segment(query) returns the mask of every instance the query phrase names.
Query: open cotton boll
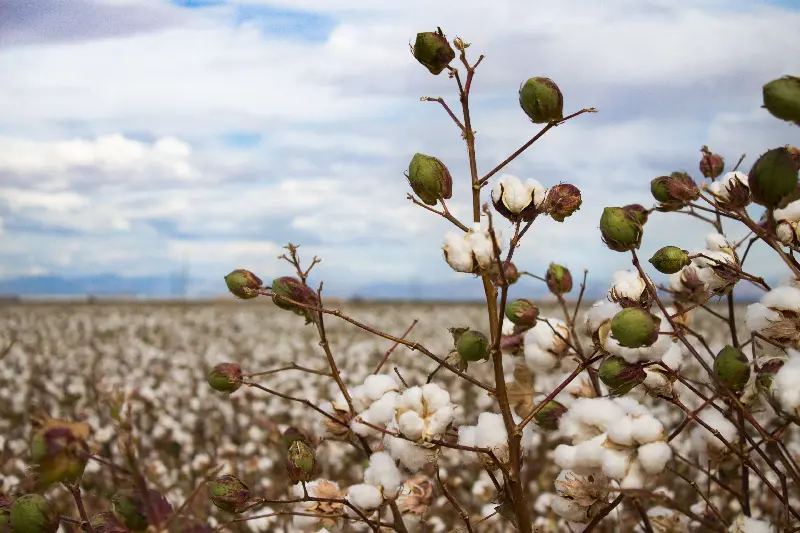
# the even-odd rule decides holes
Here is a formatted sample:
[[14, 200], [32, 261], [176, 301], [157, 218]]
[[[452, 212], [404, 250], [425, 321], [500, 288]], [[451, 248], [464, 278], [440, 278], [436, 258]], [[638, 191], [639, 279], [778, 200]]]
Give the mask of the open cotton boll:
[[443, 407], [450, 405], [450, 396], [448, 392], [435, 383], [429, 383], [422, 386], [422, 393], [427, 412], [433, 412]]
[[768, 521], [760, 520], [745, 516], [740, 514], [734, 521], [728, 530], [731, 533], [775, 533], [776, 529]]
[[398, 460], [406, 468], [412, 472], [417, 472], [426, 466], [431, 459], [430, 453], [424, 449], [407, 440], [389, 435], [385, 435], [384, 439], [384, 443], [392, 457]]
[[732, 246], [730, 242], [729, 242], [724, 235], [717, 233], [710, 233], [706, 235], [706, 248], [710, 251], [719, 251], [725, 248], [731, 248]]
[[646, 473], [638, 460], [632, 462], [627, 474], [620, 483], [620, 487], [624, 489], [640, 489], [644, 488], [646, 479]]
[[795, 200], [782, 209], [777, 209], [773, 212], [775, 221], [786, 220], [796, 222], [800, 222], [800, 200]]
[[676, 343], [671, 343], [671, 345], [662, 358], [662, 362], [667, 366], [673, 370], [680, 370], [683, 364], [683, 351], [680, 344]]
[[748, 305], [745, 315], [746, 326], [748, 330], [752, 332], [762, 330], [768, 327], [773, 323], [781, 320], [781, 315], [776, 311], [768, 307], [761, 302], [758, 302]]
[[431, 416], [429, 416], [426, 420], [424, 435], [429, 438], [437, 438], [442, 435], [453, 420], [454, 416], [454, 408], [450, 405], [446, 405], [436, 410]]
[[639, 444], [646, 444], [657, 441], [662, 437], [663, 429], [663, 425], [651, 415], [648, 414], [633, 418], [632, 437]]
[[761, 300], [761, 303], [770, 308], [785, 310], [800, 311], [800, 289], [792, 286], [781, 286], [773, 289], [764, 295]]
[[658, 441], [640, 446], [637, 450], [637, 457], [643, 468], [647, 474], [654, 475], [662, 472], [672, 457], [672, 450], [669, 444], [664, 441]]
[[551, 370], [557, 366], [559, 360], [554, 354], [535, 345], [530, 345], [525, 347], [524, 352], [525, 362], [530, 369], [536, 371], [546, 371]]
[[587, 333], [591, 336], [598, 331], [603, 324], [613, 318], [617, 313], [623, 309], [621, 305], [605, 299], [595, 302], [587, 312], [584, 318], [584, 322]]
[[646, 406], [643, 405], [634, 398], [626, 396], [621, 396], [613, 399], [615, 405], [623, 409], [626, 414], [636, 416], [649, 415], [649, 411]]
[[407, 410], [411, 410], [421, 414], [423, 413], [423, 404], [422, 400], [423, 396], [422, 388], [418, 386], [414, 386], [403, 391], [397, 399], [396, 407], [398, 411]]
[[390, 391], [396, 391], [400, 389], [400, 384], [394, 376], [390, 375], [378, 374], [380, 375], [371, 375], [366, 378], [363, 385], [365, 396], [370, 400], [375, 401], [381, 398], [386, 393]]
[[479, 415], [478, 422], [476, 426], [475, 439], [475, 446], [482, 448], [493, 448], [502, 447], [507, 445], [507, 434], [503, 419], [501, 414], [485, 412]]
[[609, 425], [625, 415], [625, 411], [616, 403], [612, 400], [607, 398], [578, 398], [570, 407], [568, 413], [573, 413], [582, 423], [596, 427], [604, 432]]
[[347, 500], [352, 504], [361, 509], [368, 510], [377, 509], [382, 504], [383, 498], [380, 490], [376, 485], [366, 484], [358, 484], [350, 486], [347, 493]]
[[778, 402], [785, 411], [796, 416], [800, 416], [800, 353], [794, 350], [789, 350], [789, 358], [774, 376], [772, 388], [773, 394]]
[[602, 459], [602, 470], [605, 475], [613, 479], [620, 480], [624, 479], [627, 474], [632, 462], [633, 450], [623, 450], [605, 449]]
[[571, 522], [581, 522], [586, 520], [588, 511], [589, 508], [580, 506], [579, 504], [574, 501], [561, 496], [555, 496], [552, 501], [552, 510], [561, 517]]
[[632, 416], [625, 416], [610, 425], [608, 429], [608, 438], [616, 444], [624, 446], [632, 446], [634, 443], [633, 431], [634, 427], [634, 422]]
[[401, 474], [390, 454], [385, 452], [376, 452], [371, 455], [370, 460], [370, 464], [364, 472], [364, 481], [372, 485], [382, 487], [383, 493], [387, 498], [392, 499], [396, 497], [403, 483]]
[[632, 300], [639, 300], [646, 289], [646, 284], [644, 279], [640, 277], [639, 272], [628, 270], [615, 272], [612, 276], [612, 286], [608, 293], [616, 298], [624, 298]]
[[395, 407], [398, 393], [393, 391], [389, 391], [371, 405], [367, 411], [371, 422], [377, 425], [384, 425], [391, 421], [394, 417], [396, 412]]
[[740, 171], [736, 171], [726, 173], [720, 178], [708, 185], [709, 192], [716, 197], [724, 201], [729, 201], [729, 189], [735, 185], [736, 180], [747, 187], [748, 183], [748, 175]]
[[446, 260], [450, 267], [459, 272], [469, 273], [473, 271], [474, 267], [474, 259], [472, 247], [467, 237], [463, 235], [452, 232], [448, 232], [445, 236], [444, 241], [444, 248]]
[[398, 419], [398, 427], [400, 432], [409, 439], [416, 440], [420, 439], [422, 437], [425, 426], [425, 422], [416, 411], [405, 411]]
[[304, 532], [309, 533], [313, 533], [317, 531], [319, 527], [319, 520], [317, 517], [309, 515], [294, 515], [292, 518], [292, 525], [297, 529]]
[[[460, 426], [458, 429], [458, 439], [457, 443], [462, 446], [471, 447], [476, 447], [475, 439], [476, 437], [476, 426]], [[478, 461], [478, 454], [474, 452], [463, 452], [461, 456], [462, 460], [466, 463], [473, 463]]]

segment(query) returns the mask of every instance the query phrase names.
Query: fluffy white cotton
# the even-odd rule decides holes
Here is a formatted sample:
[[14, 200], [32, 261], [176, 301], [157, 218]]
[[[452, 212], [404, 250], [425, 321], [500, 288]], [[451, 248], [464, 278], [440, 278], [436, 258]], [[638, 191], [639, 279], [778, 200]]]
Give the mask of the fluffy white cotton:
[[638, 445], [645, 444], [657, 441], [662, 437], [663, 429], [663, 424], [649, 414], [636, 417], [633, 419], [632, 436]]
[[782, 209], [776, 209], [773, 214], [776, 221], [785, 220], [795, 222], [800, 222], [800, 200], [795, 200]]
[[422, 388], [418, 386], [414, 386], [407, 389], [398, 397], [396, 407], [398, 411], [408, 410], [412, 410], [421, 414], [423, 410], [423, 402], [422, 404], [423, 393]]
[[452, 232], [448, 232], [445, 236], [444, 243], [444, 249], [447, 262], [452, 269], [458, 272], [471, 273], [475, 267], [475, 262], [472, 247], [466, 236]]
[[657, 441], [640, 446], [637, 450], [637, 459], [646, 473], [652, 475], [662, 472], [672, 457], [672, 450], [669, 444], [664, 441]]
[[738, 515], [728, 530], [731, 533], [775, 533], [776, 529], [767, 521], [756, 519], [742, 515]]
[[603, 455], [602, 460], [602, 470], [604, 474], [611, 478], [619, 480], [624, 478], [628, 472], [632, 462], [633, 450], [619, 450], [607, 449]]
[[[378, 435], [382, 432], [367, 425], [368, 424], [373, 426], [384, 427], [394, 418], [396, 413], [395, 406], [398, 393], [393, 391], [388, 391], [381, 398], [371, 404], [367, 410], [359, 414], [359, 416], [351, 422], [351, 429], [357, 434], [362, 436], [373, 435]], [[360, 423], [357, 419], [361, 419], [364, 423]]]
[[422, 394], [423, 398], [426, 403], [426, 409], [431, 412], [436, 411], [441, 408], [446, 407], [450, 405], [450, 396], [448, 392], [435, 383], [429, 383], [422, 386]]
[[623, 446], [632, 446], [634, 443], [633, 431], [634, 427], [634, 419], [630, 416], [625, 416], [610, 425], [608, 429], [608, 438], [612, 440], [613, 442]]
[[568, 410], [562, 417], [559, 424], [559, 429], [563, 435], [573, 438], [573, 443], [590, 439], [606, 431], [610, 424], [625, 416], [625, 411], [610, 398], [578, 398], [570, 405]]
[[425, 427], [425, 422], [416, 411], [406, 411], [399, 416], [397, 421], [399, 430], [403, 435], [413, 440], [418, 440], [422, 437]]
[[641, 463], [637, 461], [632, 462], [627, 474], [620, 483], [621, 488], [626, 489], [639, 489], [644, 488], [646, 480], [646, 473], [642, 467]]
[[523, 183], [518, 177], [504, 173], [495, 183], [492, 190], [491, 196], [494, 203], [502, 202], [505, 207], [514, 214], [518, 214], [532, 203], [538, 208], [545, 200], [547, 191], [541, 183], [534, 179], [528, 179]]
[[377, 509], [382, 504], [383, 498], [380, 489], [374, 485], [365, 483], [353, 485], [349, 487], [346, 498], [350, 503], [359, 508], [367, 510]]
[[526, 364], [533, 370], [545, 371], [553, 369], [558, 363], [559, 357], [567, 347], [565, 340], [569, 340], [569, 330], [564, 322], [558, 319], [548, 318], [546, 323], [543, 319], [538, 321], [534, 327], [525, 332], [523, 339], [523, 348]]
[[717, 233], [711, 233], [706, 235], [706, 246], [708, 250], [714, 252], [721, 251], [727, 248], [731, 248], [733, 246], [731, 244], [724, 235]]
[[790, 350], [788, 359], [775, 375], [773, 379], [772, 391], [775, 398], [783, 409], [788, 413], [796, 416], [800, 416], [800, 353], [794, 350]]
[[453, 420], [455, 414], [454, 407], [448, 404], [438, 409], [426, 419], [425, 428], [425, 433], [432, 438], [437, 438], [442, 435]]
[[768, 307], [776, 309], [796, 311], [800, 311], [800, 289], [792, 286], [781, 286], [773, 289], [764, 295], [761, 300], [761, 303]]
[[385, 374], [378, 375], [371, 375], [366, 378], [364, 382], [364, 391], [366, 398], [375, 401], [384, 396], [384, 394], [390, 391], [398, 391], [400, 388], [400, 384], [397, 379], [393, 375]]
[[400, 471], [396, 466], [395, 461], [389, 453], [383, 452], [376, 452], [371, 455], [369, 467], [364, 471], [364, 481], [369, 484], [381, 487], [385, 496], [390, 499], [395, 498], [402, 486], [403, 480]]
[[591, 336], [599, 330], [602, 325], [613, 318], [617, 313], [623, 309], [621, 305], [605, 299], [595, 302], [587, 312], [584, 318], [584, 322], [587, 333]]
[[747, 329], [752, 332], [756, 331], [760, 331], [768, 327], [773, 323], [782, 319], [780, 313], [768, 307], [761, 302], [757, 302], [752, 304], [748, 305], [745, 315], [746, 325]]
[[646, 287], [645, 280], [641, 278], [637, 271], [625, 270], [627, 271], [618, 271], [613, 274], [612, 279], [612, 286], [608, 293], [614, 298], [624, 298], [632, 300], [639, 300], [641, 296], [645, 293]]
[[552, 501], [552, 510], [561, 517], [571, 522], [582, 522], [587, 520], [588, 508], [583, 507], [572, 500], [559, 496], [555, 496]]
[[507, 445], [507, 434], [503, 419], [501, 414], [485, 412], [479, 415], [475, 435], [475, 443], [476, 447], [485, 448], [495, 448], [502, 447]]
[[384, 438], [384, 443], [392, 457], [396, 459], [406, 468], [412, 472], [416, 472], [422, 469], [430, 462], [431, 458], [430, 453], [425, 449], [411, 442], [404, 439], [386, 435]]
[[[727, 448], [723, 441], [719, 439], [702, 425], [698, 424], [693, 428], [691, 435], [692, 447], [701, 459], [701, 463], [705, 462], [710, 454], [719, 453]], [[725, 418], [720, 412], [710, 407], [703, 410], [699, 416], [707, 425], [717, 431], [728, 442], [732, 444], [736, 442], [738, 438], [738, 432], [736, 426]]]
[[729, 190], [737, 181], [748, 187], [748, 175], [740, 171], [736, 171], [734, 172], [729, 172], [720, 177], [718, 180], [709, 184], [708, 189], [713, 195], [724, 202], [725, 201], [729, 200]]

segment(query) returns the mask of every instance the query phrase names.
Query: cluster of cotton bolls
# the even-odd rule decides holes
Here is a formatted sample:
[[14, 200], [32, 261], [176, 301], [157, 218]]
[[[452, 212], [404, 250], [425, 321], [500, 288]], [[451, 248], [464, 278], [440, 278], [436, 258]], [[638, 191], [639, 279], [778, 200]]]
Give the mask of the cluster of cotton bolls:
[[737, 259], [733, 250], [733, 246], [723, 235], [716, 233], [706, 235], [706, 249], [690, 251], [691, 263], [669, 277], [669, 287], [675, 293], [676, 297], [688, 300], [706, 300], [711, 294], [721, 294], [728, 290], [737, 280], [728, 275], [727, 267], [737, 266]]
[[795, 248], [800, 246], [800, 229], [798, 226], [800, 223], [800, 199], [789, 203], [786, 207], [774, 210], [773, 217], [776, 223], [776, 235], [780, 242], [788, 246]]
[[465, 234], [450, 232], [445, 235], [445, 244], [443, 248], [446, 261], [456, 272], [472, 273], [479, 269], [489, 269], [495, 257], [495, 242], [502, 251], [503, 246], [502, 235], [499, 229], [489, 230], [488, 223], [475, 223], [471, 229]]
[[566, 324], [563, 320], [552, 318], [540, 318], [534, 327], [525, 332], [523, 338], [524, 361], [532, 370], [544, 372], [554, 370], [569, 350], [570, 331]]

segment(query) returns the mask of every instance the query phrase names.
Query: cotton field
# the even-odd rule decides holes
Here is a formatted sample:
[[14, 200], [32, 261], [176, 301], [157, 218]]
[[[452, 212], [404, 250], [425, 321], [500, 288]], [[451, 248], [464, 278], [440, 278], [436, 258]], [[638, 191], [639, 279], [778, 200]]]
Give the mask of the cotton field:
[[[248, 485], [252, 496], [271, 501], [303, 496], [302, 486], [290, 483], [280, 434], [291, 425], [313, 436], [319, 471], [306, 490], [323, 492], [322, 479], [338, 483], [333, 489], [368, 508], [373, 497], [370, 478], [397, 485], [398, 505], [410, 530], [442, 533], [463, 527], [463, 520], [447, 501], [452, 497], [472, 520], [474, 531], [513, 530], [497, 507], [497, 465], [474, 453], [443, 447], [434, 459], [398, 456], [400, 439], [384, 438], [365, 424], [352, 430], [372, 440], [372, 462], [353, 443], [337, 440], [324, 416], [306, 404], [245, 386], [230, 396], [214, 391], [205, 380], [209, 369], [222, 362], [236, 363], [264, 389], [307, 402], [330, 412], [341, 394], [334, 382], [315, 327], [263, 299], [214, 303], [5, 304], [0, 310], [1, 346], [10, 346], [0, 363], [0, 492], [13, 496], [29, 491], [29, 437], [31, 418], [38, 413], [90, 425], [92, 454], [83, 479], [83, 499], [90, 516], [110, 509], [113, 495], [129, 482], [121, 469], [126, 448], [116, 416], [132, 424], [137, 463], [149, 487], [162, 493], [174, 509], [187, 504], [169, 526], [170, 531], [295, 531], [339, 527], [346, 531], [368, 531], [359, 522], [334, 524], [275, 513], [282, 509], [304, 513], [300, 507], [264, 504], [240, 517], [269, 515], [230, 524], [232, 516], [213, 507], [202, 484], [208, 475], [233, 474]], [[588, 374], [583, 373], [554, 398], [568, 408], [557, 431], [529, 423], [522, 437], [529, 483], [527, 497], [539, 531], [568, 531], [560, 517], [581, 513], [618, 495], [576, 489], [576, 478], [559, 473], [568, 468], [577, 474], [594, 463], [610, 473], [625, 452], [638, 458], [621, 478], [623, 489], [635, 470], [648, 483], [629, 482], [646, 506], [651, 526], [657, 532], [726, 530], [739, 519], [739, 505], [725, 490], [736, 492], [737, 463], [718, 468], [708, 502], [695, 489], [708, 486], [707, 465], [722, 458], [723, 451], [710, 431], [692, 423], [666, 446], [663, 439], [682, 424], [685, 412], [650, 396], [670, 389], [693, 411], [704, 403], [686, 387], [654, 374], [620, 400], [606, 399], [608, 407], [597, 405]], [[492, 420], [493, 399], [480, 387], [459, 378], [427, 356], [401, 345], [393, 349], [379, 371], [391, 385], [375, 392], [375, 400], [394, 387], [400, 395], [431, 380], [447, 394], [448, 422], [436, 429], [436, 439], [464, 444], [506, 439], [505, 429]], [[346, 304], [340, 309], [358, 321], [399, 338], [413, 325], [407, 336], [443, 359], [453, 348], [452, 326], [487, 330], [485, 308], [478, 305]], [[356, 401], [371, 394], [368, 378], [394, 345], [334, 316], [325, 316], [327, 339], [343, 380]], [[539, 352], [554, 349], [542, 344], [540, 331], [524, 339], [523, 356], [506, 355], [505, 377], [517, 406], [534, 405], [564, 379], [578, 364], [570, 358], [548, 363]], [[705, 309], [692, 310], [690, 328], [705, 337], [695, 345], [706, 357], [725, 345], [727, 330]], [[777, 521], [783, 507], [753, 475], [749, 485], [753, 519]], [[634, 507], [618, 507], [599, 525], [607, 531], [643, 529]], [[696, 362], [678, 348], [671, 362], [701, 390], [707, 390]], [[589, 442], [602, 432], [618, 443], [617, 456], [595, 457]], [[735, 442], [737, 429], [711, 409], [702, 412], [707, 423]], [[767, 480], [797, 503], [797, 485], [764, 468]], [[55, 484], [47, 493], [70, 516], [77, 518], [67, 490]], [[466, 373], [480, 383], [493, 384], [490, 362], [470, 364]], [[800, 461], [800, 438], [796, 426], [785, 426], [788, 454]], [[762, 426], [773, 431], [779, 423], [767, 405], [752, 410]], [[375, 458], [384, 449], [399, 463], [389, 469]], [[544, 304], [541, 316], [558, 318], [560, 310]], [[363, 412], [380, 418], [378, 403], [365, 404]], [[630, 427], [604, 419], [616, 412]], [[71, 523], [62, 523], [62, 531], [78, 531]], [[581, 333], [588, 304], [578, 317]], [[746, 311], [737, 310], [743, 324]]]

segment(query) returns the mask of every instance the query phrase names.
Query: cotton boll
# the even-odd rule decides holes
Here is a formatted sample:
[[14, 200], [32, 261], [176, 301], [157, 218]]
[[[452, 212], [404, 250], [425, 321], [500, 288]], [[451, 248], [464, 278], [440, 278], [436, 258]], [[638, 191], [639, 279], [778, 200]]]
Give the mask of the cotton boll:
[[645, 282], [640, 276], [638, 272], [627, 270], [629, 271], [617, 271], [612, 276], [612, 286], [608, 293], [617, 298], [624, 298], [632, 300], [639, 300], [646, 288]]
[[407, 411], [398, 417], [398, 427], [400, 432], [405, 436], [413, 440], [417, 440], [421, 438], [424, 430], [425, 424], [424, 420], [414, 411]]
[[371, 484], [358, 484], [350, 486], [347, 493], [347, 500], [352, 504], [362, 509], [368, 510], [377, 509], [382, 504], [383, 498], [379, 488]]
[[571, 446], [564, 444], [559, 444], [554, 451], [554, 462], [563, 469], [568, 470], [572, 470], [576, 464], [576, 452], [577, 450], [575, 446]]
[[560, 496], [554, 496], [552, 503], [552, 510], [557, 514], [566, 520], [573, 522], [582, 522], [587, 520], [588, 508], [581, 506], [574, 501]]
[[446, 260], [450, 267], [455, 271], [469, 273], [473, 271], [475, 264], [472, 247], [464, 235], [457, 234], [453, 232], [449, 232], [445, 235], [444, 244], [444, 248], [446, 255]]
[[623, 409], [613, 401], [607, 398], [578, 398], [570, 407], [568, 412], [573, 413], [582, 423], [596, 427], [604, 431], [610, 424], [623, 417], [625, 413]]
[[307, 533], [311, 533], [316, 532], [319, 526], [319, 519], [313, 516], [303, 515], [294, 515], [292, 518], [292, 524], [295, 528], [299, 530]]
[[548, 371], [554, 369], [558, 363], [558, 358], [552, 353], [534, 345], [530, 346], [526, 346], [524, 350], [525, 362], [531, 370], [538, 371]]
[[623, 309], [620, 304], [604, 299], [594, 303], [587, 312], [584, 318], [584, 322], [587, 333], [591, 336], [600, 329], [603, 324], [613, 318], [617, 313]]
[[423, 413], [423, 405], [422, 401], [423, 395], [421, 387], [416, 386], [406, 389], [397, 399], [397, 404], [396, 406], [398, 411], [405, 410], [411, 410], [421, 414]]
[[376, 452], [371, 455], [369, 467], [364, 471], [364, 481], [369, 484], [382, 487], [384, 495], [388, 498], [392, 499], [396, 497], [401, 487], [403, 482], [401, 474], [390, 454], [385, 452]]
[[624, 446], [632, 446], [634, 442], [633, 432], [634, 424], [633, 418], [629, 416], [625, 416], [609, 426], [608, 431], [608, 438], [615, 443]]
[[475, 443], [476, 447], [485, 448], [492, 448], [507, 446], [507, 434], [502, 415], [494, 413], [483, 412], [479, 416], [475, 436]]
[[448, 392], [435, 383], [429, 383], [422, 386], [422, 395], [428, 412], [433, 412], [443, 407], [450, 405], [450, 396]]
[[800, 311], [800, 289], [790, 286], [781, 286], [771, 290], [762, 297], [761, 301], [765, 306], [777, 309]]
[[368, 410], [370, 422], [376, 425], [384, 425], [390, 422], [395, 416], [396, 410], [395, 412], [396, 399], [399, 393], [393, 392], [387, 392], [379, 399], [372, 404]]
[[791, 350], [789, 358], [774, 376], [772, 388], [774, 396], [784, 410], [791, 414], [800, 415], [800, 372], [800, 355], [797, 351]]
[[605, 475], [613, 479], [620, 480], [624, 479], [627, 474], [632, 462], [633, 450], [622, 450], [606, 449], [603, 454], [602, 463], [602, 470]]
[[447, 405], [434, 412], [427, 420], [425, 430], [426, 437], [438, 439], [442, 435], [453, 420], [454, 416], [454, 410], [452, 406]]
[[576, 445], [575, 458], [575, 467], [573, 468], [578, 474], [585, 475], [601, 467], [603, 461], [603, 457], [606, 449], [603, 445], [607, 438], [607, 434], [601, 434], [594, 438]]
[[391, 456], [399, 461], [411, 472], [416, 472], [425, 467], [430, 460], [430, 455], [426, 450], [404, 439], [385, 435], [384, 442], [388, 449]]
[[662, 358], [662, 362], [671, 369], [676, 371], [681, 369], [683, 362], [683, 352], [680, 344], [673, 342]]
[[621, 396], [613, 399], [614, 404], [623, 409], [626, 414], [636, 416], [648, 415], [649, 413], [648, 409], [638, 401], [636, 399], [626, 396]]
[[626, 489], [643, 489], [645, 484], [646, 473], [642, 467], [638, 460], [632, 462], [627, 474], [620, 483], [621, 488]]
[[647, 474], [654, 475], [662, 472], [672, 457], [672, 450], [668, 443], [664, 441], [658, 441], [640, 446], [637, 451], [637, 457], [643, 468]]
[[781, 316], [778, 312], [768, 307], [760, 302], [749, 304], [746, 310], [745, 317], [747, 329], [752, 332], [762, 330], [770, 326], [771, 324], [780, 320]]
[[395, 377], [391, 375], [382, 375], [371, 375], [366, 378], [363, 384], [365, 396], [373, 401], [380, 399], [383, 395], [389, 391], [393, 391], [399, 390], [400, 385]]
[[660, 439], [663, 432], [663, 425], [656, 419], [650, 415], [645, 415], [634, 418], [633, 423], [632, 435], [634, 440], [640, 444], [646, 444]]

